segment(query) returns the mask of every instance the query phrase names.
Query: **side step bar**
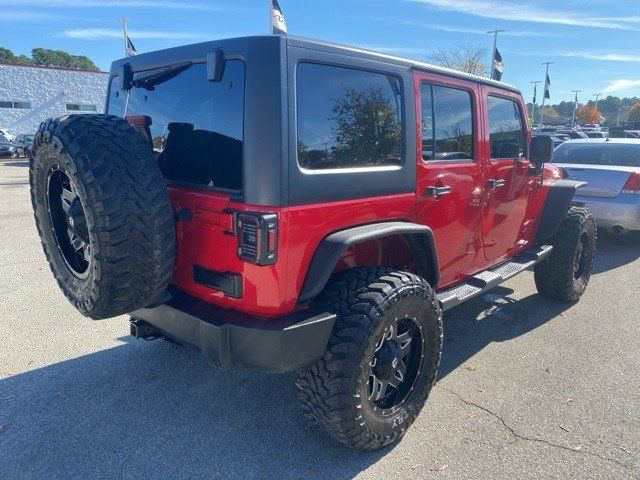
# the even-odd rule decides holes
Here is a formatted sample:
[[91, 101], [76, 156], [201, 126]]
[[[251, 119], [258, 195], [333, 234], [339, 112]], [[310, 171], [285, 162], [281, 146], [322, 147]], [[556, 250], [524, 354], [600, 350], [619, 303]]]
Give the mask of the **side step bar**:
[[504, 263], [494, 268], [482, 272], [470, 278], [465, 282], [447, 290], [437, 293], [437, 297], [440, 302], [443, 311], [450, 309], [487, 291], [495, 287], [532, 266], [546, 259], [550, 254], [553, 248], [550, 244], [538, 247], [534, 247], [523, 252], [510, 261]]

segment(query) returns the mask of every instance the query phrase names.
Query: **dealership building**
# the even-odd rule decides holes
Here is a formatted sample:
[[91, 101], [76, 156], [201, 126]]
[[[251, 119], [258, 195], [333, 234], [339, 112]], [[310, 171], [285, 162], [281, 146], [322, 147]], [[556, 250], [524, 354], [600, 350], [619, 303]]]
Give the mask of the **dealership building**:
[[47, 118], [75, 113], [102, 113], [105, 102], [109, 72], [84, 71], [61, 68], [6, 64], [0, 62], [0, 128], [8, 130], [14, 135], [22, 133], [31, 134], [35, 133], [41, 121]]

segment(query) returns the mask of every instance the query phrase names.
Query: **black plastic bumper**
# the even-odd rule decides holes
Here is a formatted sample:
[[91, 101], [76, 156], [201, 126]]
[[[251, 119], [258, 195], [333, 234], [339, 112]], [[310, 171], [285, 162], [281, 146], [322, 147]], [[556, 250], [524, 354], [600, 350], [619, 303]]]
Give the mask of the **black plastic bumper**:
[[273, 372], [284, 372], [293, 371], [315, 363], [323, 355], [336, 318], [334, 314], [306, 310], [275, 318], [256, 317], [217, 307], [180, 292], [173, 290], [169, 301], [156, 307], [141, 309], [132, 313], [131, 331], [134, 336], [143, 337], [164, 336], [197, 349], [207, 358], [225, 370], [244, 369]]

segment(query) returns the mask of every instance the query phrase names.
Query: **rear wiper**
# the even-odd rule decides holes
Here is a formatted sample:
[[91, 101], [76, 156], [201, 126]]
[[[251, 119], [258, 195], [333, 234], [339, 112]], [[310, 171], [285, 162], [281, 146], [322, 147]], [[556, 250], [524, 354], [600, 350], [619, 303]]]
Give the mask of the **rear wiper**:
[[185, 62], [165, 67], [163, 70], [154, 72], [135, 79], [131, 83], [133, 87], [140, 88], [151, 91], [155, 90], [155, 87], [175, 77], [190, 67], [194, 63], [190, 62]]

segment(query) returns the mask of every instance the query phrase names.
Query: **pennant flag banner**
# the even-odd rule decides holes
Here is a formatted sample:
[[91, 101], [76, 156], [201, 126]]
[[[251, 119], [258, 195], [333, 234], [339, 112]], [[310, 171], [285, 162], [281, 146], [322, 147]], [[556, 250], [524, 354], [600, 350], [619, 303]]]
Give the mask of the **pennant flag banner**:
[[133, 56], [138, 54], [129, 36], [127, 34], [125, 37], [125, 47], [127, 56]]
[[549, 99], [550, 99], [550, 84], [551, 86], [549, 75], [548, 77], [548, 73], [546, 76], [544, 94], [544, 98]]
[[504, 70], [504, 63], [502, 57], [496, 46], [494, 54], [494, 63], [492, 71], [492, 79], [500, 81], [502, 77]]
[[287, 35], [287, 28], [284, 16], [277, 0], [272, 0], [271, 13], [271, 33], [274, 34]]

